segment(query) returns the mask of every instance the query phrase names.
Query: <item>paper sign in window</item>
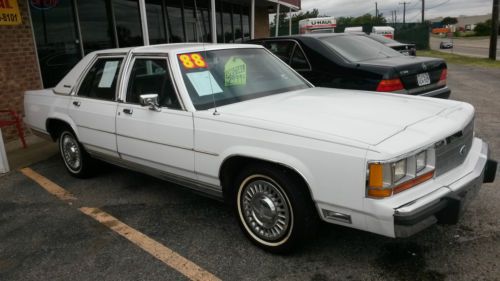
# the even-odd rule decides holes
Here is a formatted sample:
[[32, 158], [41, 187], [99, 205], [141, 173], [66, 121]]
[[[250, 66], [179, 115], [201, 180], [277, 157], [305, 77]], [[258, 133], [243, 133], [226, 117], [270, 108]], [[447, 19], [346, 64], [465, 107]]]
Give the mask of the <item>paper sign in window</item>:
[[210, 71], [203, 71], [199, 72], [195, 72], [187, 73], [186, 75], [200, 97], [219, 93], [223, 92], [223, 91], [213, 76]]
[[103, 73], [98, 85], [99, 88], [109, 88], [112, 86], [115, 75], [118, 69], [118, 66], [119, 62], [117, 61], [108, 61], [107, 63], [106, 61], [104, 68]]
[[225, 81], [225, 87], [231, 86], [235, 86], [246, 85], [247, 74], [247, 70], [246, 63], [241, 59], [233, 56], [229, 59], [225, 65], [224, 71]]

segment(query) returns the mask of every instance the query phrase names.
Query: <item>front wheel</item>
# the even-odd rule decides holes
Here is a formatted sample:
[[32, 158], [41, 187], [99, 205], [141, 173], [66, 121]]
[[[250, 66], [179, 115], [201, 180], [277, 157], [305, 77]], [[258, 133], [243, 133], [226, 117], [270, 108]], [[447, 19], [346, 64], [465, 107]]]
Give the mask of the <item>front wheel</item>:
[[90, 176], [92, 169], [92, 159], [84, 149], [77, 139], [72, 131], [68, 130], [63, 130], [60, 134], [58, 140], [59, 149], [61, 157], [66, 167], [70, 174], [76, 177], [83, 178]]
[[309, 234], [314, 233], [317, 217], [315, 209], [307, 189], [296, 176], [285, 172], [273, 166], [262, 165], [258, 167], [248, 167], [238, 178], [238, 187], [235, 199], [237, 216], [241, 227], [248, 238], [255, 244], [268, 251], [276, 253], [285, 253], [290, 251]]

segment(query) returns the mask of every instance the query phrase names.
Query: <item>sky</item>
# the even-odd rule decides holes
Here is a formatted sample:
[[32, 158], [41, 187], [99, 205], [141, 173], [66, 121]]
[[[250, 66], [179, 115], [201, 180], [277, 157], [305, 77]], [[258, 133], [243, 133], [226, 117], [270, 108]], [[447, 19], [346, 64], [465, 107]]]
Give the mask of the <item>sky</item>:
[[[403, 5], [397, 4], [405, 1], [410, 3], [406, 5], [406, 22], [419, 22], [421, 18], [421, 0], [302, 0], [302, 11], [312, 10], [313, 8], [317, 8], [321, 15], [325, 15], [337, 17], [348, 16], [356, 17], [368, 13], [375, 15], [375, 2], [377, 2], [379, 11], [390, 20], [392, 10], [398, 10], [397, 15], [398, 21], [402, 21], [403, 15]], [[481, 15], [490, 14], [492, 9], [492, 0], [425, 0], [425, 18], [430, 19], [449, 16], [454, 17], [461, 15]]]

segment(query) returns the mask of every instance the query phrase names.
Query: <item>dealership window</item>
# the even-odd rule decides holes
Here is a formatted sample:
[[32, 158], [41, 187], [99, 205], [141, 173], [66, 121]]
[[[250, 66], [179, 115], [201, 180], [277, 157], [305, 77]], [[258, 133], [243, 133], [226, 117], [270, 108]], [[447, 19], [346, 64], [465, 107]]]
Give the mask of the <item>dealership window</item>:
[[[138, 0], [67, 0], [63, 1], [29, 1], [34, 32], [39, 60], [44, 87], [54, 87], [60, 80], [84, 55], [96, 50], [106, 49], [119, 47], [140, 46], [144, 44], [139, 10]], [[150, 44], [172, 43], [179, 42], [211, 42], [211, 0], [145, 0]], [[220, 43], [240, 42], [249, 38], [249, 7], [216, 0], [216, 11], [217, 39]]]
[[222, 2], [223, 12], [223, 20], [224, 40], [223, 42], [227, 43], [232, 42], [233, 42], [234, 38], [233, 28], [232, 21], [232, 5], [228, 3]]
[[87, 54], [93, 51], [117, 47], [114, 36], [114, 26], [113, 26], [110, 1], [100, 0], [86, 0], [77, 2], [77, 9], [79, 17], [84, 53]]
[[184, 37], [183, 25], [182, 8], [182, 4], [181, 0], [170, 0], [166, 2], [167, 7], [167, 11], [169, 31], [169, 37], [170, 35], [169, 42], [172, 43], [181, 42], [185, 42]]
[[44, 87], [54, 87], [59, 81], [82, 57], [80, 43], [80, 39], [77, 31], [75, 10], [73, 5], [73, 1], [61, 1], [56, 6], [30, 5], [30, 9], [33, 26], [33, 31], [35, 36], [38, 56], [42, 75], [42, 79]]
[[118, 38], [119, 47], [139, 46], [143, 45], [143, 41], [142, 34], [139, 11], [139, 7], [138, 0], [112, 0], [113, 7], [116, 25], [116, 31]]
[[149, 44], [156, 44], [167, 43], [166, 23], [165, 18], [165, 6], [163, 0], [145, 0], [146, 8], [148, 28], [149, 38]]

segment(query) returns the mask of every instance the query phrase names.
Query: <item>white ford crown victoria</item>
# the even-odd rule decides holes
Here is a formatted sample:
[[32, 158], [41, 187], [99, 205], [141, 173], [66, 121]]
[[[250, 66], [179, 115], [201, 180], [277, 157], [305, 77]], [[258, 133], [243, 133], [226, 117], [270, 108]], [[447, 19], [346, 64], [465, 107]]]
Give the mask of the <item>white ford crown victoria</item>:
[[73, 176], [82, 177], [90, 175], [98, 159], [165, 179], [225, 200], [233, 207], [242, 229], [249, 239], [266, 250], [277, 252], [287, 251], [310, 235], [319, 220], [393, 237], [409, 236], [437, 222], [454, 223], [482, 184], [495, 180], [496, 162], [488, 159], [488, 145], [474, 135], [474, 110], [471, 105], [455, 101], [369, 92], [315, 88], [268, 51], [259, 46], [239, 45], [174, 44], [100, 51], [89, 54], [53, 89], [25, 92], [25, 122], [34, 131], [58, 141], [61, 155], [67, 169]]

